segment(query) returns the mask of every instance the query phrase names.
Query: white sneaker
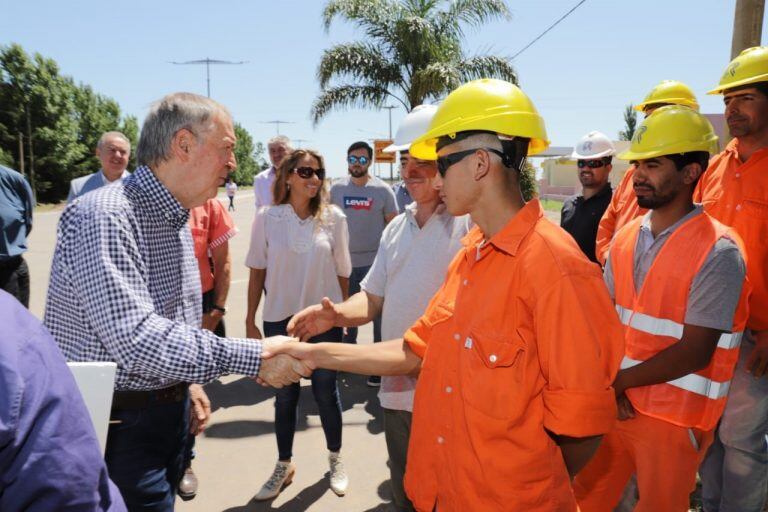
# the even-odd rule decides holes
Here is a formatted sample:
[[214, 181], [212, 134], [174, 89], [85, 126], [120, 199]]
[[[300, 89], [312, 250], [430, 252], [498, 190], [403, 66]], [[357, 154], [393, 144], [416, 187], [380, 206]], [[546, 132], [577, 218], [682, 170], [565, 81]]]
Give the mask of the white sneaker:
[[268, 481], [264, 484], [259, 492], [255, 495], [254, 499], [258, 501], [262, 501], [271, 499], [275, 497], [287, 486], [291, 483], [295, 473], [295, 466], [291, 463], [278, 461], [273, 472]]
[[329, 452], [330, 476], [330, 487], [333, 492], [339, 496], [344, 496], [345, 493], [348, 486], [348, 478], [346, 473], [339, 453]]

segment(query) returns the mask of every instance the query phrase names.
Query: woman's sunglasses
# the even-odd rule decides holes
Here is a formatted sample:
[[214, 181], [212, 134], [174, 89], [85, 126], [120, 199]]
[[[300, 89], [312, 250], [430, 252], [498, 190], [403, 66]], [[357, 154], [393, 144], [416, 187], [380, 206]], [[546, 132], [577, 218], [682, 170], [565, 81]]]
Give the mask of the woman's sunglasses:
[[369, 158], [365, 156], [361, 156], [349, 155], [347, 159], [349, 165], [354, 165], [358, 163], [361, 165], [365, 165], [369, 162]]
[[321, 168], [316, 169], [309, 167], [300, 167], [292, 170], [299, 176], [304, 179], [310, 179], [313, 175], [317, 175], [320, 180], [324, 180], [325, 176], [325, 169]]

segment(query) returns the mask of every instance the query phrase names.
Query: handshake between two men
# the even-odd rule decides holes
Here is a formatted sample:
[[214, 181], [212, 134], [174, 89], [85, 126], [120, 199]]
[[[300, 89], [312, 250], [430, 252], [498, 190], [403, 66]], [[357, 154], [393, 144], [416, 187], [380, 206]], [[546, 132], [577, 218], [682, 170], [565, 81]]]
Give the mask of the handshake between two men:
[[334, 342], [322, 343], [304, 343], [305, 341], [334, 327], [345, 327], [355, 325], [355, 319], [339, 314], [337, 307], [330, 299], [324, 298], [320, 304], [308, 307], [293, 316], [287, 327], [290, 336], [275, 336], [263, 340], [262, 364], [257, 380], [260, 384], [278, 388], [297, 382], [303, 377], [309, 377], [314, 369], [320, 368], [366, 375], [417, 375], [421, 366], [421, 358], [411, 351], [402, 339], [387, 341], [370, 345], [354, 345]]

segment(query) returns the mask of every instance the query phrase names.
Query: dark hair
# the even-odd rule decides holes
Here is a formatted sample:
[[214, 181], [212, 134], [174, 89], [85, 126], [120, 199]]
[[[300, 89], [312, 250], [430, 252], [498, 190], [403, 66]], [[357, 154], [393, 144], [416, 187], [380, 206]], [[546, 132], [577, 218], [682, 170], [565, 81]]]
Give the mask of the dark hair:
[[348, 155], [353, 151], [360, 149], [364, 149], [367, 151], [369, 160], [373, 157], [373, 148], [367, 143], [363, 141], [358, 141], [349, 146], [347, 153]]
[[757, 89], [762, 95], [768, 98], [768, 82], [763, 81], [761, 82], [757, 82], [729, 88], [723, 91], [723, 95], [724, 94], [746, 89], [753, 88]]
[[[282, 161], [276, 171], [276, 177], [273, 187], [273, 200], [275, 205], [284, 204], [288, 203], [290, 198], [290, 190], [287, 185], [287, 180], [298, 164], [301, 159], [307, 156], [315, 159], [320, 167], [324, 169], [324, 158], [317, 152], [310, 149], [296, 149], [289, 153]], [[317, 195], [310, 199], [309, 207], [310, 211], [314, 218], [321, 219], [327, 200], [327, 192], [324, 180]]]
[[498, 139], [502, 146], [502, 162], [505, 167], [520, 171], [523, 169], [528, 150], [530, 139], [516, 136], [510, 139], [506, 138], [499, 138], [499, 135], [495, 132], [484, 130], [467, 130], [469, 131], [458, 132], [449, 136], [447, 135], [439, 137], [436, 143], [436, 149], [438, 151], [444, 147], [476, 135], [490, 135]]
[[[694, 151], [690, 152], [678, 154], [664, 155], [674, 163], [677, 171], [681, 171], [686, 166], [692, 163], [699, 164], [702, 170], [702, 175], [709, 165], [709, 153], [705, 151]], [[693, 185], [695, 186], [698, 181], [698, 177]]]

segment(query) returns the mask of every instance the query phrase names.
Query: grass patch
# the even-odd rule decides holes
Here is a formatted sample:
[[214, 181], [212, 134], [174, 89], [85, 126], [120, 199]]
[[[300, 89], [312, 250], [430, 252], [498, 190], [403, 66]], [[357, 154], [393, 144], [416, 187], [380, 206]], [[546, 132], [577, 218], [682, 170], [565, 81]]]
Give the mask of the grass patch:
[[550, 199], [542, 199], [541, 202], [543, 208], [548, 211], [553, 211], [560, 212], [564, 202]]

